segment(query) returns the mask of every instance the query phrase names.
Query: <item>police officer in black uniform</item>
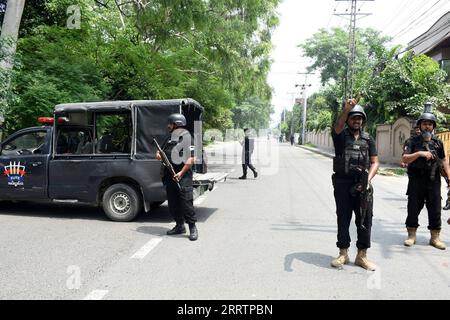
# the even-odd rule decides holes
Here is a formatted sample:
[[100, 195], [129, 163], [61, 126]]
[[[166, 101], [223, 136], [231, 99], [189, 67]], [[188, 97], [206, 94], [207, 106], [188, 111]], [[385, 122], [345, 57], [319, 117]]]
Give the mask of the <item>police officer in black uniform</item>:
[[[167, 167], [163, 167], [162, 179], [166, 188], [169, 210], [176, 223], [175, 227], [167, 232], [168, 235], [184, 234], [186, 231], [184, 223], [188, 223], [190, 231], [189, 239], [193, 241], [198, 240], [198, 231], [196, 227], [196, 219], [193, 202], [193, 176], [192, 167], [195, 161], [193, 154], [193, 148], [191, 148], [191, 136], [188, 130], [184, 129], [186, 125], [186, 118], [181, 114], [171, 114], [168, 119], [168, 129], [171, 135], [163, 145], [162, 148], [169, 159], [176, 173], [174, 177]], [[155, 158], [162, 160], [158, 151]]]
[[[442, 250], [445, 250], [445, 245], [439, 238], [441, 227], [441, 185], [440, 164], [449, 177], [449, 166], [445, 159], [445, 153], [442, 141], [433, 135], [436, 127], [436, 117], [430, 112], [422, 113], [417, 122], [421, 131], [421, 135], [416, 136], [411, 139], [405, 144], [401, 162], [408, 164], [408, 176], [409, 178], [407, 196], [408, 194], [408, 203], [407, 207], [408, 215], [405, 223], [407, 228], [408, 237], [404, 242], [404, 246], [411, 246], [416, 243], [416, 232], [419, 225], [418, 221], [418, 217], [425, 203], [428, 213], [428, 228], [431, 234], [430, 245]], [[431, 106], [428, 102], [426, 105]]]
[[[369, 201], [366, 205], [365, 217], [361, 220], [361, 192], [373, 192], [370, 182], [377, 172], [379, 164], [375, 142], [369, 135], [362, 130], [364, 123], [367, 119], [364, 110], [353, 98], [346, 102], [343, 110], [332, 131], [332, 136], [335, 149], [335, 157], [333, 161], [333, 167], [334, 173], [332, 177], [335, 198], [338, 230], [336, 243], [339, 250], [339, 256], [331, 262], [332, 267], [340, 268], [349, 262], [348, 249], [351, 241], [349, 231], [353, 210], [356, 216], [355, 221], [357, 228], [357, 240], [356, 245], [358, 249], [355, 264], [372, 271], [377, 267], [367, 259], [366, 251], [370, 246], [373, 201]], [[368, 187], [363, 191], [363, 185]], [[364, 177], [367, 178], [364, 184]]]
[[255, 178], [257, 178], [258, 174], [256, 169], [251, 162], [252, 161], [251, 159], [254, 148], [254, 140], [250, 135], [250, 129], [246, 128], [244, 130], [244, 141], [240, 143], [243, 145], [242, 156], [242, 163], [243, 175], [237, 179], [247, 179], [247, 167], [251, 169]]

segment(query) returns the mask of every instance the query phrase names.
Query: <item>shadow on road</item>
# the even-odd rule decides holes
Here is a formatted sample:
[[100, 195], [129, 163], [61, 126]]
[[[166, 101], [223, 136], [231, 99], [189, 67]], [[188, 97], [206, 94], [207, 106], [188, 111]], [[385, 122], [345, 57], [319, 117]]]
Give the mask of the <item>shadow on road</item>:
[[306, 231], [317, 232], [336, 233], [337, 231], [337, 226], [331, 225], [312, 225], [296, 223], [288, 223], [286, 224], [272, 224], [272, 226], [271, 230], [293, 231]]
[[[166, 204], [161, 206], [158, 208], [154, 209], [147, 213], [144, 213], [138, 216], [135, 222], [152, 222], [171, 223], [174, 221], [170, 214], [166, 201]], [[205, 222], [214, 212], [218, 210], [217, 208], [201, 207], [196, 207], [195, 209], [196, 217], [198, 222]]]
[[166, 235], [166, 232], [171, 229], [169, 228], [152, 226], [143, 226], [136, 228], [137, 233], [138, 232], [156, 236], [162, 236]]
[[[400, 223], [394, 223], [381, 220], [374, 218], [371, 235], [371, 240], [372, 244], [378, 244], [381, 249], [381, 254], [386, 258], [392, 258], [397, 253], [404, 253], [406, 247], [404, 247], [403, 242], [406, 238], [407, 235], [404, 226]], [[329, 233], [337, 235], [337, 225], [318, 225], [294, 223], [288, 223], [286, 224], [272, 224], [271, 230], [284, 231], [296, 231]], [[425, 227], [417, 234], [417, 245], [428, 245], [429, 238], [429, 234]], [[351, 240], [353, 244], [356, 243], [357, 238], [355, 225], [351, 225], [350, 230]], [[351, 222], [354, 223], [354, 218]]]
[[330, 265], [330, 263], [335, 257], [330, 256], [319, 253], [309, 252], [298, 252], [289, 254], [285, 257], [284, 266], [284, 270], [287, 272], [293, 272], [292, 265], [293, 261], [296, 259], [308, 264], [311, 264], [323, 268], [330, 269], [334, 269]]
[[[0, 216], [15, 216], [58, 219], [74, 219], [93, 220], [114, 222], [109, 220], [101, 208], [92, 206], [85, 204], [68, 204], [46, 203], [18, 202], [16, 203], [10, 202], [0, 202]], [[136, 219], [131, 222], [135, 223], [150, 222], [165, 222], [169, 223], [173, 221], [172, 217], [170, 215], [167, 205], [162, 205], [161, 207], [154, 209], [147, 213], [141, 212]], [[199, 222], [205, 222], [217, 209], [215, 208], [197, 207], [195, 210]]]
[[[141, 215], [137, 218], [136, 222], [149, 222], [156, 223], [158, 222], [163, 223], [167, 223], [167, 227], [151, 226], [141, 226], [135, 229], [138, 232], [158, 236], [164, 236], [168, 230], [172, 229], [175, 225], [174, 221], [170, 215], [167, 205], [156, 209], [150, 214]], [[195, 209], [197, 220], [199, 222], [205, 222], [214, 212], [219, 209], [216, 208], [199, 207]], [[185, 237], [189, 234], [189, 230], [186, 224], [186, 234], [176, 235], [174, 237]]]
[[45, 203], [17, 202], [18, 203], [8, 202], [1, 202], [0, 207], [0, 215], [6, 216], [7, 215], [15, 216], [32, 217], [58, 219], [78, 219], [95, 220], [108, 221], [108, 219], [101, 208], [80, 204], [67, 204]]

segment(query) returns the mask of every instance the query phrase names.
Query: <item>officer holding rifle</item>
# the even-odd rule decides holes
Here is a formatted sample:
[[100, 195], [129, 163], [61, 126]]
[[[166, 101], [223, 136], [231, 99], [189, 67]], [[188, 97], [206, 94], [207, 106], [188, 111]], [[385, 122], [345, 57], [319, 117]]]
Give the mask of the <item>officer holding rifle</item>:
[[442, 141], [434, 135], [436, 124], [436, 117], [431, 111], [431, 103], [426, 103], [424, 111], [417, 121], [421, 134], [412, 138], [405, 144], [401, 162], [408, 164], [408, 173], [409, 181], [407, 194], [408, 194], [407, 217], [405, 224], [407, 229], [408, 237], [404, 242], [404, 245], [410, 247], [416, 243], [416, 232], [419, 225], [418, 217], [425, 204], [428, 212], [428, 227], [431, 235], [429, 244], [438, 249], [444, 250], [447, 246], [440, 240], [441, 224], [441, 171], [444, 176], [450, 177], [450, 169], [449, 165], [445, 159], [445, 153]]
[[190, 233], [189, 238], [192, 242], [198, 239], [198, 231], [196, 227], [196, 219], [193, 202], [193, 174], [192, 167], [195, 160], [191, 146], [191, 136], [188, 130], [185, 129], [186, 123], [185, 117], [181, 114], [171, 114], [168, 118], [168, 123], [167, 127], [171, 134], [161, 148], [160, 148], [155, 139], [158, 149], [156, 155], [156, 159], [163, 161], [162, 176], [163, 183], [166, 188], [169, 210], [176, 223], [175, 227], [167, 232], [168, 235], [182, 234], [186, 233], [185, 222], [188, 223]]

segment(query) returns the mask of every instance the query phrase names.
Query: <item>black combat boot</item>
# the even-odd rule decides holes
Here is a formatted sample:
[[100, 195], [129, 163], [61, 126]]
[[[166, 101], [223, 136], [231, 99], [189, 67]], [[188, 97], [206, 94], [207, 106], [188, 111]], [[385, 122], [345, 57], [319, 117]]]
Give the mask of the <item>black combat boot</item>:
[[450, 201], [447, 200], [445, 206], [444, 205], [443, 210], [449, 210], [450, 208]]
[[243, 170], [243, 175], [237, 179], [247, 179], [247, 166], [243, 164], [242, 166]]
[[189, 224], [190, 235], [189, 236], [189, 240], [194, 241], [198, 239], [198, 231], [196, 227], [195, 223], [191, 224]]
[[182, 234], [186, 233], [186, 229], [184, 225], [185, 224], [179, 224], [177, 223], [174, 228], [168, 231], [167, 230], [167, 235], [173, 235]]
[[249, 164], [248, 167], [252, 170], [254, 178], [257, 178], [258, 174], [255, 167], [251, 164]]

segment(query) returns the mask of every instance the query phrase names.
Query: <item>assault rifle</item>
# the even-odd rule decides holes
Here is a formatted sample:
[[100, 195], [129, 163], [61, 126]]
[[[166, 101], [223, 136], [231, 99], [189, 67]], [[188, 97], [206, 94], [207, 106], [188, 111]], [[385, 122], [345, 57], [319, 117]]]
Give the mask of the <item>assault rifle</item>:
[[430, 180], [434, 181], [435, 179], [436, 171], [439, 170], [440, 175], [444, 178], [448, 186], [449, 184], [449, 178], [446, 173], [444, 169], [443, 162], [439, 157], [437, 154], [436, 150], [432, 149], [430, 149], [429, 145], [429, 141], [424, 141], [425, 149], [431, 153], [433, 157], [434, 158], [430, 160], [426, 163], [431, 167]]
[[153, 139], [154, 144], [155, 143], [158, 150], [161, 156], [161, 160], [164, 166], [169, 170], [172, 175], [173, 180], [175, 181], [179, 189], [180, 191], [181, 189], [181, 187], [178, 180], [176, 179], [175, 178], [176, 173], [174, 169], [167, 156], [160, 146], [156, 140], [157, 139]]
[[364, 224], [367, 214], [371, 214], [371, 210], [372, 206], [371, 205], [373, 201], [373, 189], [368, 179], [369, 175], [369, 169], [363, 169], [361, 173], [361, 177], [360, 206], [360, 227], [366, 231], [366, 227]]
[[352, 169], [357, 171], [360, 178], [359, 182], [352, 187], [350, 191], [351, 195], [355, 197], [359, 195], [360, 201], [360, 220], [359, 227], [365, 230], [367, 229], [364, 222], [368, 214], [371, 214], [372, 209], [373, 197], [373, 189], [368, 179], [369, 175], [369, 170], [363, 166], [357, 165], [353, 165]]

